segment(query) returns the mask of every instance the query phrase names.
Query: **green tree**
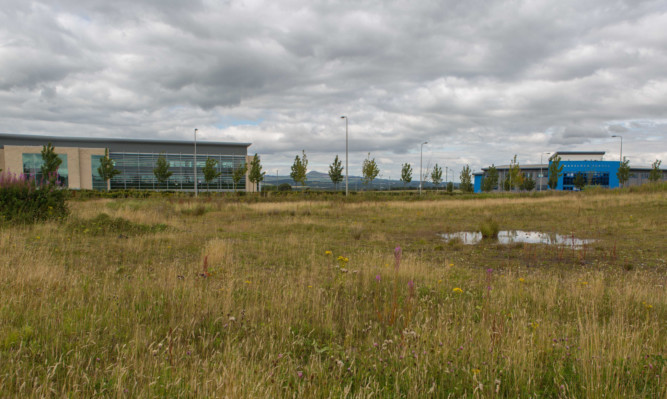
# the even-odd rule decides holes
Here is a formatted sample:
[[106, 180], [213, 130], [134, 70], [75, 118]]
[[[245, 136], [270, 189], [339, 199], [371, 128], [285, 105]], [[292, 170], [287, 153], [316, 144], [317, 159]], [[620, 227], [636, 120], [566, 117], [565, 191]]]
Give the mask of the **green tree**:
[[504, 175], [506, 176], [505, 177], [503, 183], [503, 190], [506, 191], [510, 191], [510, 177], [509, 173]]
[[290, 175], [293, 180], [297, 183], [301, 183], [302, 186], [305, 186], [307, 178], [307, 169], [308, 161], [304, 150], [302, 150], [302, 156], [301, 158], [297, 155], [292, 166]]
[[218, 171], [216, 166], [217, 166], [218, 161], [212, 158], [208, 158], [202, 171], [204, 176], [204, 178], [207, 184], [207, 190], [210, 190], [210, 182], [216, 179], [220, 176], [222, 172]]
[[337, 191], [337, 187], [339, 183], [343, 181], [343, 176], [342, 172], [344, 168], [342, 167], [342, 163], [339, 158], [337, 154], [333, 162], [329, 167], [329, 170], [328, 174], [331, 180], [335, 187], [336, 192]]
[[498, 181], [498, 172], [496, 167], [492, 163], [492, 166], [488, 168], [484, 176], [482, 183], [482, 191], [489, 192], [496, 188]]
[[247, 165], [244, 161], [239, 167], [233, 170], [232, 176], [234, 192], [236, 192], [236, 187], [245, 176], [247, 172]]
[[660, 170], [661, 160], [657, 160], [652, 164], [652, 168], [650, 172], [649, 173], [649, 180], [652, 182], [658, 182], [663, 179], [662, 178], [662, 171]]
[[110, 186], [109, 181], [115, 176], [121, 174], [121, 172], [115, 168], [115, 162], [109, 156], [108, 147], [105, 151], [105, 155], [100, 159], [100, 165], [97, 169], [99, 176], [106, 182], [107, 190], [108, 192]]
[[436, 163], [431, 174], [431, 178], [433, 183], [436, 187], [437, 188], [442, 181], [442, 168], [437, 165], [439, 164]]
[[448, 193], [452, 193], [453, 191], [453, 186], [454, 188], [453, 181], [452, 183], [451, 181], [447, 183], [446, 188], [446, 189]]
[[379, 172], [379, 168], [374, 158], [370, 160], [370, 153], [368, 153], [367, 159], [363, 161], [362, 168], [363, 180], [364, 184], [368, 184], [372, 186], [372, 181], [378, 176]]
[[548, 186], [552, 189], [556, 189], [558, 185], [558, 181], [561, 176], [564, 166], [560, 164], [561, 159], [560, 156], [555, 156], [557, 157], [553, 158], [549, 164], [548, 173]]
[[461, 190], [465, 193], [471, 192], [473, 191], [472, 176], [471, 170], [468, 164], [462, 170], [460, 174], [460, 186]]
[[624, 157], [623, 161], [621, 162], [618, 170], [616, 174], [618, 179], [621, 186], [622, 187], [624, 187], [626, 182], [628, 181], [630, 177], [630, 173], [629, 160], [628, 160]]
[[580, 190], [584, 190], [583, 189], [586, 185], [586, 178], [583, 172], [577, 172], [575, 175], [573, 182], [574, 186]]
[[51, 183], [55, 183], [58, 176], [57, 172], [62, 162], [62, 160], [55, 152], [54, 148], [50, 142], [46, 145], [45, 145], [41, 151], [41, 156], [43, 163], [40, 169], [41, 174], [43, 179], [44, 178]]
[[529, 176], [523, 175], [522, 173], [522, 183], [520, 187], [522, 190], [531, 191], [536, 187], [536, 181]]
[[264, 180], [265, 172], [262, 172], [262, 167], [257, 152], [253, 158], [250, 164], [250, 168], [249, 177], [250, 182], [257, 185], [257, 189], [259, 190], [259, 183]]
[[412, 181], [412, 168], [410, 164], [406, 163], [402, 165], [401, 174], [401, 178], [399, 179], [403, 182], [404, 186], [404, 187]]
[[521, 187], [522, 185], [523, 175], [521, 171], [519, 163], [517, 161], [517, 155], [515, 154], [513, 159], [510, 164], [509, 172], [510, 190], [511, 190], [515, 187]]
[[153, 170], [154, 175], [159, 183], [163, 183], [167, 182], [167, 189], [168, 187], [168, 179], [172, 176], [173, 172], [169, 171], [170, 163], [166, 159], [165, 154], [160, 154], [156, 162], [156, 166]]

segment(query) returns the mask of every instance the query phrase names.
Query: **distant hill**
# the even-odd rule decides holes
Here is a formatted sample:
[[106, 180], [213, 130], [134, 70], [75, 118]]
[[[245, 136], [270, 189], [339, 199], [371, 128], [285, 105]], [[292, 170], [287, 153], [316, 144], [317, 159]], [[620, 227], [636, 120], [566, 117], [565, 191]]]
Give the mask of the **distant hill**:
[[[367, 189], [379, 190], [396, 189], [404, 188], [403, 182], [399, 180], [395, 180], [376, 178], [369, 187], [363, 184], [362, 177], [358, 176], [349, 176], [348, 181], [349, 189], [355, 191]], [[307, 173], [306, 187], [314, 189], [333, 190], [334, 186], [329, 177], [328, 173], [324, 173], [316, 171], [311, 171]], [[269, 185], [279, 185], [285, 183], [289, 184], [294, 188], [299, 188], [290, 176], [280, 176], [266, 174], [264, 180], [264, 184]], [[419, 188], [419, 183], [418, 178], [406, 186], [409, 188]], [[430, 188], [435, 187], [431, 182], [423, 182], [423, 188]], [[338, 189], [344, 189], [345, 183], [344, 179], [339, 185]], [[445, 183], [441, 183], [439, 187], [444, 189]], [[458, 189], [458, 183], [454, 183], [454, 187]]]

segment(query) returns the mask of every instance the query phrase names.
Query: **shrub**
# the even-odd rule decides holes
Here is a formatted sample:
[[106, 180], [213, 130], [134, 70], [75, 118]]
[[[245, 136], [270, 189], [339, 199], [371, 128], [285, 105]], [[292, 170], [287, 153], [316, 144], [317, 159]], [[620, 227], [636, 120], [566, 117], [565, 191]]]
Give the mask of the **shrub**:
[[0, 172], [0, 221], [7, 221], [31, 223], [37, 221], [60, 218], [67, 216], [69, 212], [66, 203], [68, 191], [60, 187], [60, 183], [55, 179], [40, 181], [31, 176], [17, 175], [7, 172]]
[[283, 183], [278, 186], [278, 191], [291, 191], [292, 189], [291, 185], [288, 183]]
[[490, 218], [489, 218], [480, 224], [479, 229], [482, 235], [482, 239], [497, 239], [499, 232], [499, 227], [498, 222]]
[[148, 225], [140, 223], [136, 223], [120, 217], [113, 218], [105, 213], [100, 213], [94, 218], [86, 220], [74, 220], [69, 225], [69, 230], [94, 236], [109, 234], [136, 235], [147, 233], [154, 233], [163, 231], [167, 229], [167, 225], [163, 224]]

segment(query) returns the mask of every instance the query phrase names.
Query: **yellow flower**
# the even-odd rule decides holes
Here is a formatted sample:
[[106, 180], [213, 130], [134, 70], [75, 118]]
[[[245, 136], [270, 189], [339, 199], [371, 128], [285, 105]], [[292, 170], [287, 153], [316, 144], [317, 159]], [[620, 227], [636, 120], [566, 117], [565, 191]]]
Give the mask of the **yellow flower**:
[[525, 279], [524, 278], [520, 278], [517, 280], [521, 283], [525, 283]]
[[332, 251], [328, 250], [326, 252], [325, 250], [325, 255], [332, 255]]
[[245, 283], [247, 284], [251, 284], [251, 281], [250, 280], [246, 280]]
[[645, 302], [642, 302], [642, 303], [647, 310], [650, 310], [653, 306]]
[[455, 264], [451, 263], [450, 262], [449, 267], [453, 267], [454, 265]]
[[438, 280], [439, 285], [441, 282], [442, 284], [442, 279]]
[[539, 327], [539, 323], [535, 322], [531, 322], [530, 325], [530, 327], [534, 330], [535, 330]]
[[475, 375], [480, 373], [481, 371], [482, 370], [478, 369], [475, 368], [470, 371], [474, 374], [475, 374]]
[[584, 286], [588, 285], [588, 282], [584, 281], [580, 283], [582, 284], [580, 285]]
[[457, 287], [453, 289], [454, 294], [455, 293], [459, 293], [459, 294], [463, 292], [464, 291], [460, 288]]
[[308, 288], [312, 288], [312, 285], [308, 285]]
[[36, 236], [36, 239], [39, 240], [40, 238], [40, 236]]

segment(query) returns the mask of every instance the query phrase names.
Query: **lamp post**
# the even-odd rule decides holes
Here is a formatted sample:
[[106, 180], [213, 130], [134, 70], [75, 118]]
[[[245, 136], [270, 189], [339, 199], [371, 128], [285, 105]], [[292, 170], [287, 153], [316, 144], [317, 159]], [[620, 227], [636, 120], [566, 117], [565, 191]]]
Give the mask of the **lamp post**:
[[541, 191], [543, 175], [542, 174], [542, 158], [544, 154], [546, 154], [548, 155], [552, 153], [548, 152], [543, 152], [542, 154], [541, 152], [540, 165], [540, 171], [539, 184], [538, 191]]
[[423, 145], [428, 144], [428, 142], [422, 142], [420, 148], [420, 178], [419, 191], [419, 195], [421, 195], [422, 191], [422, 182], [423, 180], [422, 175], [422, 171], [423, 149]]
[[622, 155], [623, 137], [619, 135], [613, 135], [610, 137], [615, 138], [620, 138], [620, 155], [619, 160], [622, 164], [623, 160]]
[[198, 130], [196, 127], [194, 130], [194, 160], [193, 164], [194, 176], [194, 187], [195, 197], [199, 196], [198, 195], [197, 172], [197, 134]]
[[348, 169], [349, 171], [348, 162], [348, 120], [347, 116], [341, 116], [341, 119], [345, 119], [346, 123], [346, 156], [345, 177], [345, 195], [348, 196]]

